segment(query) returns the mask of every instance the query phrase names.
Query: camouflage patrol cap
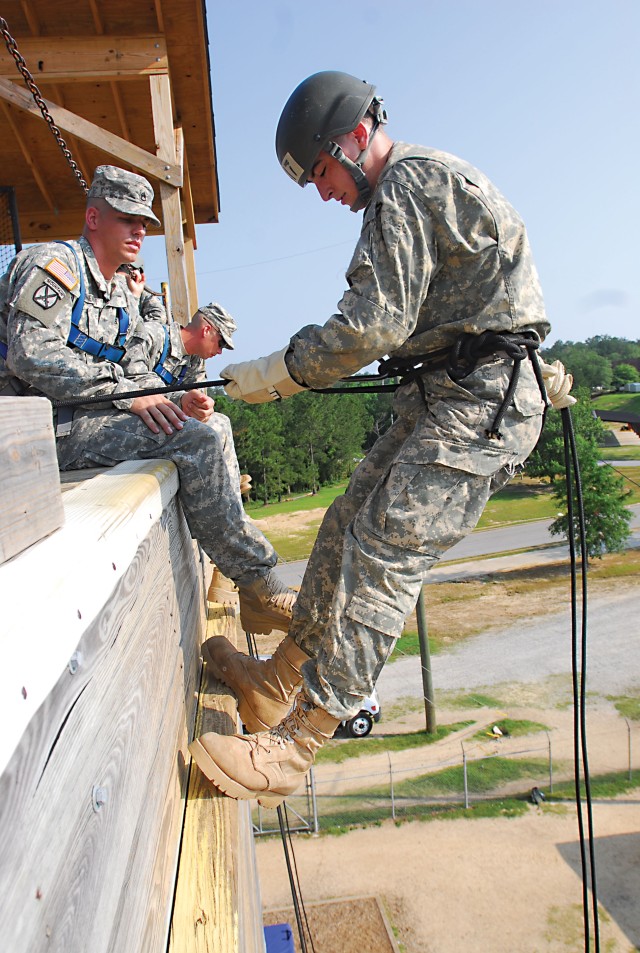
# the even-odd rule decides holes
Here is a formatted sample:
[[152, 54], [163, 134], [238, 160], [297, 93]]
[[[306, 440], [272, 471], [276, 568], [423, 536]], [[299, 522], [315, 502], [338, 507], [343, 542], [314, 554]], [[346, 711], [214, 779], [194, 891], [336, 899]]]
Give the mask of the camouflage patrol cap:
[[147, 179], [135, 173], [111, 165], [102, 165], [95, 169], [94, 177], [88, 192], [87, 198], [104, 198], [111, 207], [126, 214], [143, 217], [148, 219], [157, 226], [162, 225], [152, 211], [152, 204], [154, 196], [154, 191]]
[[229, 349], [234, 349], [232, 337], [233, 332], [238, 329], [234, 320], [228, 312], [219, 304], [213, 302], [207, 305], [199, 307], [198, 312], [202, 317], [218, 331], [224, 343], [224, 346]]

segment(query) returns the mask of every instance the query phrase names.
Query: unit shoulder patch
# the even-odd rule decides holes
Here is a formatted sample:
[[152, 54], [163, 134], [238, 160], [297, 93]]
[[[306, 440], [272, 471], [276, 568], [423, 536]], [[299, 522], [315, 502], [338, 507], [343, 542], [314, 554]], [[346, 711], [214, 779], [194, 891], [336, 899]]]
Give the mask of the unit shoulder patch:
[[66, 306], [70, 310], [74, 297], [66, 290], [42, 268], [36, 267], [29, 275], [16, 297], [14, 304], [14, 308], [38, 320], [47, 327], [52, 327], [56, 319]]
[[44, 268], [52, 276], [70, 292], [79, 284], [79, 278], [74, 274], [69, 269], [60, 259], [54, 257]]

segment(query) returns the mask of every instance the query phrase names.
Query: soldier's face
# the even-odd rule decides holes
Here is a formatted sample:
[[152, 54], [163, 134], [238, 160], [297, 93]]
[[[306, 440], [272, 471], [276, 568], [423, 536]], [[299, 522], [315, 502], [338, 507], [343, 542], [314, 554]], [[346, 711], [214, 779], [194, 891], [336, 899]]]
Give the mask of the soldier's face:
[[99, 215], [98, 224], [101, 244], [108, 249], [112, 256], [122, 263], [133, 262], [139, 253], [147, 230], [147, 221], [144, 217], [130, 215], [120, 212], [105, 203], [98, 210]]
[[[336, 159], [325, 152], [321, 152], [317, 161], [313, 167], [309, 182], [315, 185], [322, 199], [326, 202], [332, 199], [350, 208], [355, 202], [358, 197], [358, 191], [354, 181], [347, 169]], [[343, 151], [348, 154], [347, 149], [343, 147]]]
[[202, 338], [202, 352], [200, 356], [206, 359], [215, 357], [222, 353], [223, 347], [222, 339], [220, 333], [210, 325], [205, 325], [206, 331]]

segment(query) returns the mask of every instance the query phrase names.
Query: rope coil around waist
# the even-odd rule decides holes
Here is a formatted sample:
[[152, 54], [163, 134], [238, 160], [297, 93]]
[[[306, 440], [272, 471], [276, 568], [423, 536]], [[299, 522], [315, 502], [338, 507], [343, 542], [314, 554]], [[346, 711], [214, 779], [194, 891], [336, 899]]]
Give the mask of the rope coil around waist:
[[492, 425], [485, 433], [488, 439], [500, 440], [503, 436], [499, 429], [507, 410], [511, 406], [520, 375], [521, 362], [528, 358], [531, 362], [545, 408], [548, 402], [537, 354], [540, 342], [532, 332], [516, 334], [486, 331], [479, 334], [463, 333], [458, 336], [451, 348], [443, 348], [426, 354], [403, 358], [390, 358], [379, 363], [379, 372], [385, 376], [400, 376], [400, 385], [415, 381], [418, 385], [425, 400], [424, 374], [436, 369], [445, 369], [453, 381], [459, 382], [471, 374], [482, 359], [503, 353], [513, 361], [509, 384]]

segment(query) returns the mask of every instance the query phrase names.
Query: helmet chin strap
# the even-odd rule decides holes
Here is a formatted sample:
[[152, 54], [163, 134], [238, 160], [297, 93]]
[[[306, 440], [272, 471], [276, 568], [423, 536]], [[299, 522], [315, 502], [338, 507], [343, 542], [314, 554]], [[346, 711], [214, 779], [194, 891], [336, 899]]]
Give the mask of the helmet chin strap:
[[358, 196], [349, 209], [353, 212], [357, 212], [363, 209], [369, 203], [372, 193], [371, 186], [362, 168], [368, 155], [374, 137], [380, 125], [387, 122], [386, 112], [383, 107], [381, 99], [375, 99], [372, 104], [375, 108], [374, 119], [365, 149], [361, 151], [355, 161], [349, 159], [335, 142], [328, 142], [326, 149], [327, 153], [333, 157], [345, 167], [353, 179], [358, 191]]

